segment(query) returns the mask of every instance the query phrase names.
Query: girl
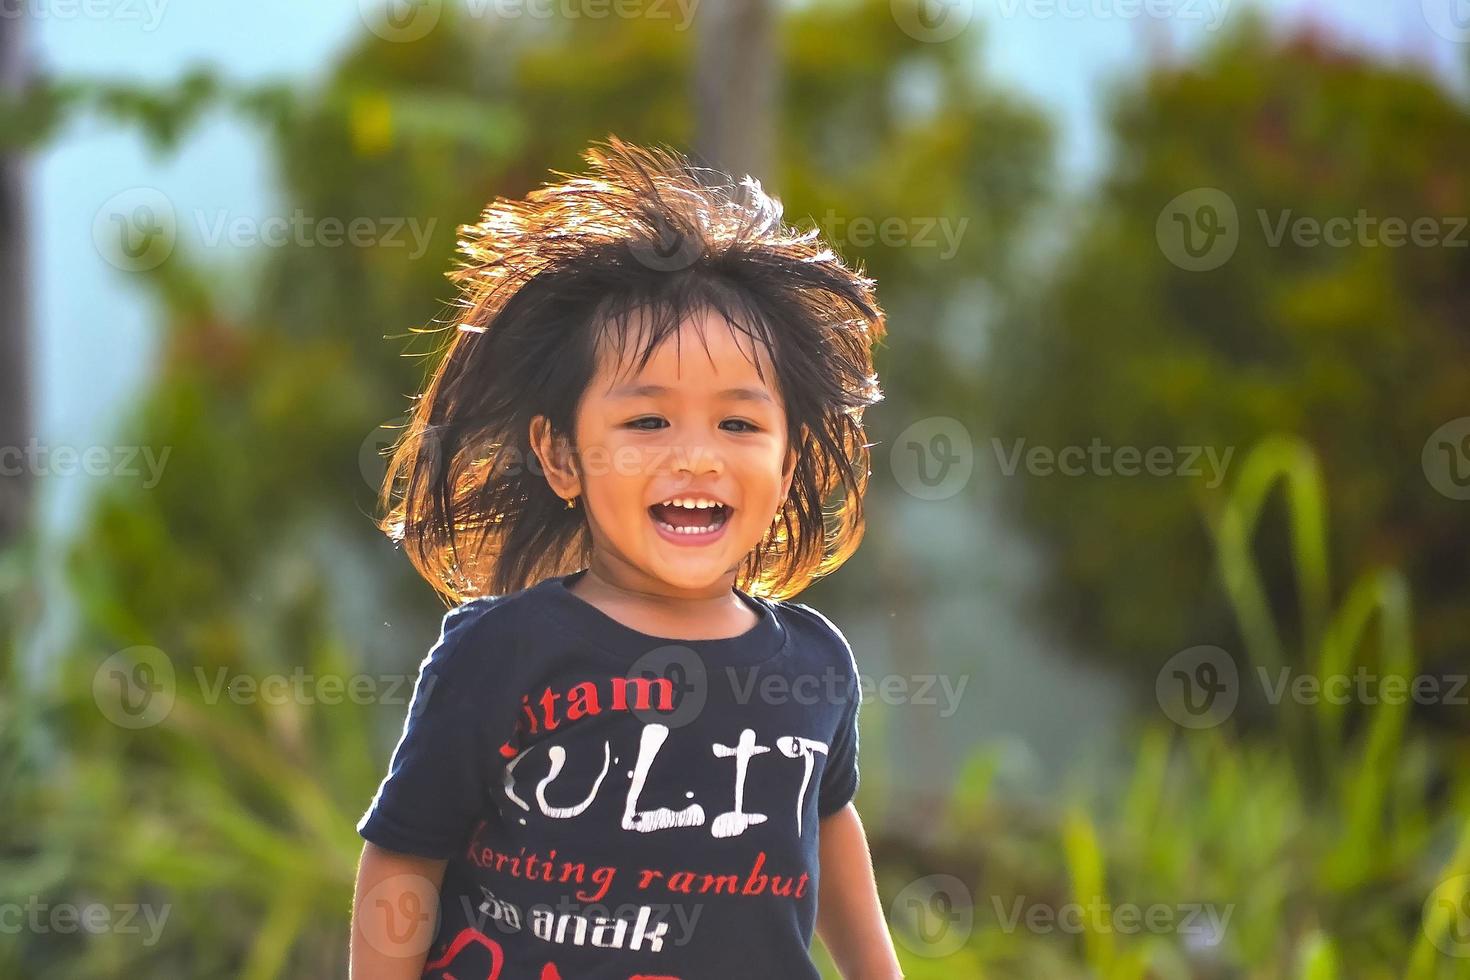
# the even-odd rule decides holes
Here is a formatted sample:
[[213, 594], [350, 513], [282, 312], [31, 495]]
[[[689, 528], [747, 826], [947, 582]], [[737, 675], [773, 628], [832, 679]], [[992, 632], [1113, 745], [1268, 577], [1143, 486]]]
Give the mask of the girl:
[[853, 653], [843, 635], [817, 611], [785, 600], [843, 563], [861, 539], [868, 460], [861, 412], [881, 398], [870, 355], [886, 324], [867, 280], [816, 239], [783, 226], [781, 205], [747, 177], [739, 188], [669, 150], [638, 148], [613, 137], [584, 154], [594, 173], [489, 206], [479, 224], [462, 228], [461, 320], [394, 453], [383, 495], [387, 530], [436, 589], [456, 603], [421, 668], [407, 720], [388, 772], [358, 829], [366, 841], [358, 873], [350, 960], [353, 978], [421, 977], [646, 980], [819, 977], [808, 952], [815, 927], [846, 978], [901, 977], [878, 901], [864, 831], [851, 800], [857, 785], [859, 683]]

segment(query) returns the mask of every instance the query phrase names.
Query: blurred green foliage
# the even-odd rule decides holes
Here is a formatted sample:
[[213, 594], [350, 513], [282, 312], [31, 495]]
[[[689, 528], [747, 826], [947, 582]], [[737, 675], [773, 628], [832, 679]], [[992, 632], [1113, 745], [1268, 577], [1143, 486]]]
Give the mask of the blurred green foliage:
[[[1407, 701], [1364, 704], [1346, 725], [1341, 704], [1284, 702], [1271, 729], [1243, 732], [1231, 720], [1193, 730], [1148, 720], [1140, 725], [1129, 778], [1058, 812], [1029, 812], [988, 791], [986, 750], [979, 751], [948, 813], [944, 845], [980, 866], [969, 886], [977, 928], [963, 952], [908, 971], [909, 976], [1160, 978], [1432, 978], [1465, 976], [1465, 960], [1440, 949], [1463, 950], [1464, 875], [1470, 868], [1470, 778], [1460, 761], [1463, 747], [1403, 725]], [[1258, 600], [1262, 571], [1246, 546], [1260, 529], [1261, 503], [1279, 483], [1305, 510], [1326, 511], [1316, 457], [1302, 442], [1275, 438], [1249, 452], [1211, 535], [1229, 605], [1250, 642], [1241, 672], [1281, 660], [1318, 679], [1363, 665], [1385, 676], [1413, 677], [1416, 671], [1404, 584], [1393, 568], [1369, 569], [1349, 588], [1342, 606], [1309, 611], [1323, 629], [1299, 648], [1275, 643], [1279, 624]], [[1309, 530], [1287, 550], [1299, 579], [1331, 586], [1321, 556], [1325, 523], [1307, 521]], [[1015, 926], [1019, 907], [1081, 908], [1081, 928]], [[1175, 927], [1159, 930], [1131, 927], [1119, 908], [1165, 906]], [[891, 866], [885, 872], [896, 881], [941, 869]], [[921, 937], [927, 928], [896, 913], [895, 925]], [[1382, 641], [1373, 642], [1363, 627], [1372, 622], [1382, 630]], [[943, 972], [969, 954], [967, 973]]]
[[[1112, 116], [1115, 160], [1101, 188], [1077, 205], [1074, 237], [994, 341], [991, 399], [995, 430], [1006, 445], [1023, 438], [1029, 446], [1210, 447], [1237, 465], [1247, 446], [1280, 431], [1305, 439], [1320, 456], [1333, 501], [1329, 558], [1336, 573], [1378, 562], [1401, 567], [1419, 595], [1418, 637], [1430, 668], [1459, 666], [1470, 621], [1466, 602], [1470, 512], [1429, 485], [1421, 465], [1421, 449], [1437, 427], [1464, 414], [1470, 378], [1466, 325], [1470, 304], [1470, 233], [1461, 229], [1460, 245], [1391, 247], [1376, 228], [1340, 247], [1271, 241], [1284, 219], [1433, 218], [1447, 243], [1470, 208], [1470, 108], [1424, 70], [1342, 51], [1308, 32], [1277, 40], [1260, 20], [1249, 19], [1194, 61], [1158, 64], [1115, 94]], [[1056, 567], [1037, 611], [1049, 623], [1061, 623], [1078, 647], [1148, 678], [1170, 652], [1202, 642], [1238, 648], [1240, 638], [1214, 578], [1199, 510], [1217, 507], [1221, 491], [1204, 476], [1029, 475], [1024, 466], [1006, 486], [1015, 509]], [[1207, 187], [1224, 192], [1237, 210], [1238, 246], [1218, 268], [1192, 272], [1166, 259], [1157, 223], [1171, 199]], [[1259, 551], [1270, 596], [1289, 597], [1290, 561], [1279, 534], [1268, 536]], [[1441, 720], [1464, 731], [1463, 716]]]

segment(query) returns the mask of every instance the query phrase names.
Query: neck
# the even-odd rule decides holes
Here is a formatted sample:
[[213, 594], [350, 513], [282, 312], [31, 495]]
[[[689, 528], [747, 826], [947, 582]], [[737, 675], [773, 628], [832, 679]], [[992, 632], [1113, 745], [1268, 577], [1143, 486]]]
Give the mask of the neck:
[[633, 626], [655, 635], [686, 636], [691, 639], [737, 635], [750, 625], [754, 616], [733, 590], [737, 571], [733, 569], [710, 586], [690, 591], [672, 586], [622, 561], [594, 552], [587, 571], [571, 590], [579, 596]]
[[709, 608], [728, 604], [735, 599], [733, 593], [736, 577], [736, 569], [731, 569], [708, 586], [695, 589], [686, 589], [671, 585], [642, 571], [623, 560], [593, 551], [583, 583], [607, 595], [669, 608]]

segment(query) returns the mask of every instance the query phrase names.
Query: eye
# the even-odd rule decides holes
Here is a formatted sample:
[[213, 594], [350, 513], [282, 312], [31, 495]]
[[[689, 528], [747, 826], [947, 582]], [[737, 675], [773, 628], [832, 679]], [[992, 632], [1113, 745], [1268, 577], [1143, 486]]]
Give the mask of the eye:
[[[662, 427], [664, 420], [656, 416], [649, 416], [632, 420], [625, 425], [626, 428], [650, 431], [656, 428]], [[645, 423], [654, 423], [654, 425], [645, 425]]]
[[759, 426], [744, 419], [729, 419], [721, 424], [728, 425], [732, 424], [745, 427], [742, 431], [756, 432], [760, 430]]

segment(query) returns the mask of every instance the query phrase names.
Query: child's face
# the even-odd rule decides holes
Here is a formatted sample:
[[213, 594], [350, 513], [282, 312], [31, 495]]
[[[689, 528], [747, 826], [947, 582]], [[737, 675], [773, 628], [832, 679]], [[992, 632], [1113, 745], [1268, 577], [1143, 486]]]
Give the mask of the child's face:
[[[603, 350], [596, 373], [579, 406], [575, 437], [579, 451], [577, 481], [561, 494], [581, 493], [602, 572], [623, 577], [631, 586], [710, 594], [728, 590], [741, 562], [766, 534], [789, 493], [796, 457], [787, 447], [787, 418], [780, 394], [773, 388], [774, 370], [764, 346], [735, 331], [716, 313], [690, 319], [654, 353], [641, 373], [631, 374], [629, 362], [615, 363], [616, 351]], [[686, 504], [714, 502], [723, 507], [665, 506], [671, 500]], [[761, 359], [764, 381], [750, 358], [753, 352]]]

